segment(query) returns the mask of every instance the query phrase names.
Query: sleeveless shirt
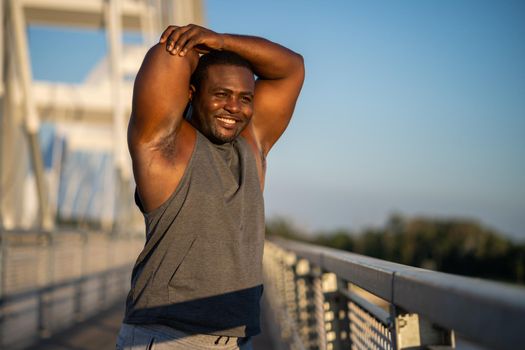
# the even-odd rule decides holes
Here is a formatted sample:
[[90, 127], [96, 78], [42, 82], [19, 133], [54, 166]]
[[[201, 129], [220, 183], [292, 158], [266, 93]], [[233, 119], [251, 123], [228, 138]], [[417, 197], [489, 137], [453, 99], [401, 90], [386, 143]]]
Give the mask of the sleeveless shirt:
[[264, 207], [255, 158], [246, 140], [240, 136], [231, 143], [216, 146], [198, 131], [195, 148], [184, 174], [177, 188], [165, 203], [151, 212], [145, 214], [137, 194], [135, 194], [136, 202], [144, 215], [146, 227], [146, 243], [133, 268], [130, 291], [127, 298], [124, 322], [131, 324], [162, 324], [187, 332], [243, 337], [259, 334], [260, 299], [263, 290], [262, 281], [262, 258], [264, 239]]

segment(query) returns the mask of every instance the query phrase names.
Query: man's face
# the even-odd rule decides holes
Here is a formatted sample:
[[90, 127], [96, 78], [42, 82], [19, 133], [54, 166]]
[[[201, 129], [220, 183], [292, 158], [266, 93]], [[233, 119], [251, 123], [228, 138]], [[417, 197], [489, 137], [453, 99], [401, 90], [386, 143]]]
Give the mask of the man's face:
[[193, 112], [191, 119], [192, 124], [212, 142], [219, 144], [233, 141], [249, 123], [253, 113], [253, 103], [255, 83], [253, 74], [248, 68], [229, 65], [212, 65], [207, 68], [207, 73], [200, 86], [194, 93], [192, 100]]

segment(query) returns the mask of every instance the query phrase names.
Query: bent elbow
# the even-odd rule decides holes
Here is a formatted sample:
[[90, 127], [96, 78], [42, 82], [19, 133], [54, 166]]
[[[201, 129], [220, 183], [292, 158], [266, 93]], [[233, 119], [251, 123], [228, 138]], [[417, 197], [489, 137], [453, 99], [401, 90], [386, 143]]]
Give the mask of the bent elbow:
[[295, 68], [296, 66], [297, 75], [300, 77], [301, 81], [304, 81], [305, 75], [305, 67], [304, 58], [301, 54], [297, 53], [295, 53], [296, 59]]

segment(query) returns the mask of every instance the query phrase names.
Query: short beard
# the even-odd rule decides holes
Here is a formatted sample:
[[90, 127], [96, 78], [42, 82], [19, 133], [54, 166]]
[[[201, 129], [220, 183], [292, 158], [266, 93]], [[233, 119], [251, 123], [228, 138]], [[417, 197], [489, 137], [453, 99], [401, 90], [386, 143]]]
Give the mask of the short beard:
[[237, 132], [232, 136], [227, 137], [219, 133], [214, 130], [210, 130], [210, 134], [211, 138], [209, 136], [208, 138], [212, 143], [217, 144], [221, 144], [233, 142], [240, 134], [244, 129], [244, 128]]

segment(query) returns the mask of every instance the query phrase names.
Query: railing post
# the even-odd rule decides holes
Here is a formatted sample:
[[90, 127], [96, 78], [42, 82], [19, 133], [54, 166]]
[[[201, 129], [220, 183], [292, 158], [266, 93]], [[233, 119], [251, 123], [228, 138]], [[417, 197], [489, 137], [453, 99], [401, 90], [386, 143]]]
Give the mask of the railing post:
[[310, 269], [308, 261], [304, 259], [300, 259], [295, 266], [295, 276], [296, 280], [295, 283], [297, 287], [297, 294], [298, 316], [297, 321], [299, 333], [305, 348], [310, 348], [310, 320], [311, 310], [309, 310], [312, 298], [312, 294], [310, 290], [310, 286], [308, 282]]
[[315, 327], [317, 335], [317, 345], [316, 349], [326, 350], [326, 340], [325, 317], [325, 302], [322, 283], [322, 271], [320, 267], [314, 266], [312, 270], [313, 274], [314, 301], [315, 309]]
[[49, 337], [51, 333], [51, 319], [52, 293], [55, 280], [55, 271], [54, 267], [55, 263], [55, 255], [56, 237], [50, 232], [41, 232], [40, 234], [47, 253], [46, 266], [46, 274], [43, 285], [44, 288], [40, 289], [38, 297], [39, 299], [38, 324], [38, 328], [40, 337], [45, 338]]
[[82, 244], [80, 260], [80, 275], [78, 279], [78, 282], [75, 286], [75, 301], [74, 318], [77, 322], [84, 320], [86, 316], [84, 313], [83, 305], [84, 291], [84, 287], [86, 272], [86, 262], [88, 258], [87, 254], [87, 250], [89, 239], [88, 233], [84, 231], [80, 231]]
[[323, 287], [325, 302], [325, 317], [327, 350], [335, 350], [350, 349], [348, 309], [348, 300], [338, 291], [347, 288], [345, 281], [339, 278], [333, 273], [325, 273], [323, 276]]
[[300, 334], [306, 349], [326, 349], [326, 340], [324, 322], [324, 301], [321, 277], [321, 272], [319, 268], [311, 265], [306, 259], [300, 259], [295, 267], [299, 316], [298, 323]]
[[[284, 253], [285, 252], [280, 252], [278, 256], [278, 271], [276, 271], [276, 276], [278, 276], [277, 285], [277, 290], [279, 297], [283, 298], [284, 297], [285, 283], [285, 266], [283, 257]], [[283, 335], [287, 338], [291, 337], [290, 336], [289, 331], [288, 327], [290, 327], [284, 318], [282, 322], [286, 326], [282, 328]], [[281, 315], [282, 317], [286, 317], [286, 315]]]
[[397, 315], [395, 323], [397, 342], [397, 349], [400, 350], [404, 349], [425, 348], [429, 346], [440, 346], [440, 349], [455, 348], [455, 341], [453, 331], [443, 329], [422, 318], [418, 314], [412, 313], [401, 313]]
[[[294, 254], [287, 252], [283, 251], [281, 260], [283, 283], [283, 294], [284, 306], [286, 309], [288, 320], [292, 320], [293, 323], [297, 322], [299, 313], [297, 301], [297, 293], [295, 271], [296, 258]], [[295, 325], [289, 325], [293, 327]]]
[[397, 324], [396, 319], [397, 321], [397, 309], [395, 305], [394, 304], [390, 304], [388, 308], [390, 316], [389, 317], [388, 329], [390, 332], [390, 336], [393, 350], [398, 350], [398, 330], [396, 324]]

